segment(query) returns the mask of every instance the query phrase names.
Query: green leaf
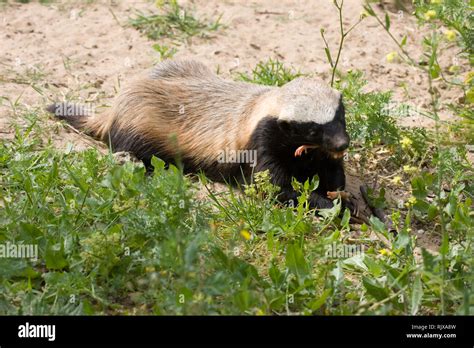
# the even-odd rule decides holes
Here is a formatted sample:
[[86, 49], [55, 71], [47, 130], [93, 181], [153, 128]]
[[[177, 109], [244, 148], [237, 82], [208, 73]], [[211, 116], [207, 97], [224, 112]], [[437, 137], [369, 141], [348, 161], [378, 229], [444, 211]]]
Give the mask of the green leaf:
[[51, 270], [61, 270], [65, 268], [68, 264], [68, 263], [64, 256], [64, 249], [62, 243], [57, 243], [57, 244], [50, 246], [46, 249], [45, 255], [46, 267]]
[[421, 281], [421, 277], [418, 273], [413, 283], [413, 286], [411, 296], [411, 315], [416, 315], [420, 306], [423, 295], [423, 290]]
[[368, 271], [368, 269], [365, 263], [364, 262], [364, 255], [362, 254], [358, 254], [344, 260], [343, 263], [346, 266], [352, 266], [348, 268], [358, 269], [364, 271]]
[[309, 307], [310, 307], [312, 311], [315, 311], [321, 307], [326, 301], [326, 300], [331, 293], [332, 290], [330, 289], [326, 289], [321, 295], [318, 299], [316, 299], [310, 303]]
[[159, 158], [153, 156], [151, 160], [151, 163], [154, 169], [155, 174], [156, 173], [159, 173], [163, 171], [165, 167], [165, 162]]
[[372, 215], [369, 220], [370, 222], [371, 227], [377, 232], [383, 234], [385, 234], [387, 229], [386, 228], [385, 224], [376, 217]]
[[389, 294], [388, 290], [379, 285], [375, 280], [367, 277], [363, 277], [363, 285], [365, 288], [368, 294], [375, 298], [375, 299], [380, 301], [381, 300], [386, 299], [389, 295]]
[[303, 252], [300, 247], [296, 244], [292, 244], [287, 247], [286, 258], [286, 265], [291, 273], [292, 273], [298, 277], [298, 279], [303, 279], [309, 275], [309, 267], [304, 258]]
[[375, 16], [375, 13], [371, 6], [368, 4], [364, 5], [363, 7], [368, 14], [372, 16]]
[[432, 271], [435, 265], [435, 256], [434, 256], [424, 248], [421, 249], [422, 253], [424, 269], [428, 271]]
[[404, 248], [410, 244], [411, 240], [410, 236], [406, 230], [404, 228], [397, 236], [393, 245], [394, 248], [396, 249], [400, 249]]
[[350, 214], [350, 213], [349, 209], [345, 209], [343, 216], [343, 218], [341, 220], [341, 226], [344, 227], [349, 228]]
[[380, 263], [379, 263], [372, 258], [366, 255], [365, 254], [364, 261], [364, 262], [367, 267], [370, 274], [376, 277], [378, 277], [382, 274], [383, 270], [383, 268]]
[[343, 282], [344, 278], [344, 274], [341, 260], [338, 260], [334, 268], [333, 268], [330, 273], [332, 277], [333, 276], [335, 281], [334, 286], [338, 286]]
[[275, 286], [280, 286], [282, 282], [283, 278], [283, 275], [275, 264], [272, 264], [269, 270], [269, 274], [270, 278]]
[[385, 13], [385, 26], [388, 31], [390, 28], [390, 18], [388, 14], [389, 13]]
[[434, 64], [434, 65], [430, 67], [430, 72], [431, 78], [435, 79], [439, 77], [440, 75], [441, 69], [439, 65], [438, 64]]
[[24, 222], [20, 222], [20, 235], [23, 242], [36, 243], [36, 240], [44, 236], [44, 232], [43, 232], [36, 226], [32, 224]]
[[447, 233], [446, 232], [443, 236], [442, 243], [440, 247], [440, 254], [443, 255], [447, 255], [449, 251], [449, 238]]
[[402, 39], [400, 44], [402, 47], [406, 45], [407, 41], [407, 35], [405, 35]]
[[308, 179], [304, 182], [303, 187], [304, 191], [308, 192], [307, 191], [309, 190], [310, 184], [309, 179]]
[[326, 55], [331, 67], [334, 67], [333, 61], [329, 50], [327, 47], [325, 49]]

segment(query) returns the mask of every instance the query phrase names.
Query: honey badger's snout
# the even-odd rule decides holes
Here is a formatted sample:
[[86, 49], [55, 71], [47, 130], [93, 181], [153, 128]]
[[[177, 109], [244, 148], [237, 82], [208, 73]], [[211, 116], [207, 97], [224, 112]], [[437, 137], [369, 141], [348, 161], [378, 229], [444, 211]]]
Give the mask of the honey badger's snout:
[[345, 151], [349, 146], [350, 140], [350, 139], [346, 131], [343, 132], [335, 136], [332, 140], [332, 147], [334, 151], [339, 152]]
[[323, 143], [326, 150], [330, 152], [342, 152], [346, 150], [349, 146], [350, 142], [350, 138], [343, 124], [336, 124], [338, 125], [333, 125], [326, 127], [323, 132]]

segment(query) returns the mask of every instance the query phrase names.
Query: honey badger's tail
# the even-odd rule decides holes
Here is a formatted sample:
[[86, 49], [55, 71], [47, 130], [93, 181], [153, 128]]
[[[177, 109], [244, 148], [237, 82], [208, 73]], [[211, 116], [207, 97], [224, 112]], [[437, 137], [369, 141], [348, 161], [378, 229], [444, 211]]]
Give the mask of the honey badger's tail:
[[83, 131], [83, 132], [102, 141], [107, 130], [106, 115], [101, 115], [98, 117], [93, 114], [92, 108], [84, 105], [70, 103], [64, 102], [66, 103], [55, 103], [47, 107], [46, 110], [54, 115], [58, 118], [65, 121], [78, 130]]

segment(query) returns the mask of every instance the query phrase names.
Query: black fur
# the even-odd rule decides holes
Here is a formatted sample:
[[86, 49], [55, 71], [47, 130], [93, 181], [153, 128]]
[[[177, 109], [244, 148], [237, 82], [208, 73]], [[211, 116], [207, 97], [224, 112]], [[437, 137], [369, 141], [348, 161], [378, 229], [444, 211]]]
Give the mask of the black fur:
[[[133, 153], [137, 158], [143, 162], [148, 172], [153, 171], [151, 160], [153, 156], [157, 157], [164, 161], [167, 165], [172, 163], [183, 169], [184, 173], [197, 173], [201, 171], [205, 173], [208, 178], [214, 181], [240, 184], [250, 179], [251, 169], [248, 164], [232, 163], [217, 163], [217, 153], [215, 162], [197, 165], [190, 156], [178, 155], [168, 153], [163, 145], [155, 141], [151, 141], [142, 134], [137, 132], [122, 129], [113, 123], [108, 134], [108, 139], [106, 139], [113, 152], [125, 151]], [[178, 145], [176, 145], [177, 152], [179, 153]], [[172, 143], [173, 139], [171, 136], [170, 140]]]
[[[327, 152], [345, 150], [349, 144], [349, 138], [345, 129], [345, 116], [342, 102], [333, 121], [323, 125], [319, 125], [315, 123], [282, 122], [272, 117], [262, 119], [252, 137], [250, 146], [258, 151], [258, 160], [256, 168], [256, 172], [269, 169], [273, 183], [281, 188], [279, 200], [283, 202], [292, 201], [296, 203], [298, 195], [293, 189], [291, 183], [293, 177], [302, 182], [312, 178], [317, 174], [319, 178], [319, 185], [316, 191], [312, 192], [309, 203], [312, 208], [329, 208], [333, 206], [332, 201], [326, 198], [327, 191], [343, 190], [345, 186], [345, 175], [342, 159], [335, 159]], [[320, 148], [310, 150], [305, 154], [299, 157], [295, 157], [295, 149], [304, 144], [319, 144]]]

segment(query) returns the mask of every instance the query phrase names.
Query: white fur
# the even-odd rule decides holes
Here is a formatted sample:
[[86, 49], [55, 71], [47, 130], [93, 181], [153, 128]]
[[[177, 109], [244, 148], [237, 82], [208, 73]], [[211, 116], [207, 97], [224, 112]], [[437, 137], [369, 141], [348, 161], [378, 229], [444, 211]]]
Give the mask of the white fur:
[[340, 103], [341, 93], [329, 87], [323, 82], [318, 80], [306, 78], [298, 78], [281, 87], [279, 97], [279, 104], [281, 108], [277, 118], [281, 120], [303, 122], [314, 122], [320, 124], [325, 124], [333, 120]]

